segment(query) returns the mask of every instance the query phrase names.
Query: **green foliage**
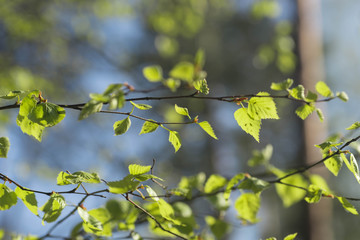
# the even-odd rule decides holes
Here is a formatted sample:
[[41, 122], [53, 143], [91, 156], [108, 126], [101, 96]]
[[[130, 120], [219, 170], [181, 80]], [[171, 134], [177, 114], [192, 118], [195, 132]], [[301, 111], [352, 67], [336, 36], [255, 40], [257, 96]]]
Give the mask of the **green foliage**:
[[150, 119], [147, 121], [145, 121], [139, 134], [139, 135], [149, 133], [156, 131], [156, 130], [159, 126], [159, 124], [152, 122], [154, 121]]
[[317, 92], [323, 96], [326, 97], [332, 97], [333, 95], [332, 91], [330, 89], [325, 82], [321, 81], [319, 81], [315, 86]]
[[259, 193], [261, 192], [268, 187], [269, 187], [269, 183], [263, 180], [253, 177], [249, 177], [247, 178], [239, 184], [238, 188], [241, 189], [245, 189], [253, 191], [255, 193]]
[[195, 89], [199, 91], [201, 93], [207, 95], [209, 94], [209, 89], [207, 83], [208, 82], [204, 79], [200, 79], [202, 80], [195, 80], [193, 84]]
[[354, 215], [359, 215], [359, 214], [353, 205], [344, 197], [337, 197], [338, 201], [342, 204], [343, 208], [348, 212]]
[[246, 222], [253, 224], [259, 221], [258, 217], [257, 219], [257, 214], [260, 208], [260, 196], [259, 194], [249, 193], [244, 193], [240, 195], [240, 196], [235, 202], [235, 209], [236, 209], [240, 219]]
[[291, 79], [289, 78], [284, 81], [279, 83], [272, 83], [270, 88], [273, 90], [277, 91], [281, 91], [288, 90], [292, 85], [294, 81]]
[[8, 138], [6, 137], [0, 137], [0, 158], [6, 158], [10, 147], [10, 142]]
[[152, 108], [152, 107], [151, 105], [143, 104], [138, 104], [131, 101], [129, 102], [135, 107], [140, 110], [147, 110]]
[[148, 66], [143, 69], [143, 74], [146, 79], [151, 82], [158, 82], [162, 80], [163, 78], [162, 74], [163, 75], [161, 66], [157, 65], [153, 65], [155, 66]]
[[198, 124], [206, 133], [212, 137], [217, 140], [218, 139], [215, 134], [213, 129], [210, 124], [210, 123], [207, 122], [207, 121], [203, 121], [199, 123]]
[[188, 109], [183, 107], [179, 107], [176, 103], [175, 106], [175, 111], [179, 114], [185, 116], [187, 116], [190, 120], [191, 118], [189, 114]]
[[47, 127], [51, 127], [59, 123], [64, 119], [65, 115], [65, 111], [63, 108], [56, 105], [52, 103], [44, 102], [42, 103], [38, 103], [34, 109], [32, 110], [28, 116], [29, 120], [42, 126]]
[[57, 180], [57, 184], [60, 185], [78, 184], [85, 183], [100, 183], [100, 178], [97, 173], [89, 173], [82, 171], [78, 171], [80, 172], [75, 172], [71, 174], [66, 172], [60, 172], [58, 175]]
[[38, 216], [39, 216], [38, 211], [38, 206], [35, 194], [34, 193], [29, 191], [23, 190], [21, 188], [17, 187], [14, 192], [16, 193], [17, 197], [21, 199], [27, 208], [34, 214]]
[[0, 97], [1, 99], [5, 99], [8, 100], [13, 98], [18, 97], [18, 101], [19, 100], [19, 96], [24, 93], [25, 93], [25, 91], [13, 90], [15, 91], [10, 91], [9, 93], [5, 95], [1, 95]]
[[320, 187], [314, 185], [310, 185], [308, 189], [307, 196], [306, 194], [305, 201], [307, 201], [309, 203], [315, 203], [319, 202], [322, 196], [322, 191]]
[[56, 221], [61, 214], [62, 211], [65, 207], [66, 206], [65, 199], [63, 196], [57, 193], [53, 193], [45, 204], [41, 207], [40, 206], [40, 211], [43, 211], [44, 213], [42, 220], [50, 223]]
[[258, 143], [259, 141], [259, 134], [261, 126], [261, 120], [256, 120], [252, 118], [248, 112], [248, 109], [243, 107], [243, 108], [238, 109], [234, 114], [235, 119], [240, 127], [247, 133], [254, 137], [254, 138]]
[[315, 106], [311, 104], [305, 104], [301, 106], [296, 109], [295, 113], [303, 120], [305, 120], [314, 110], [315, 112]]
[[102, 109], [103, 103], [97, 101], [93, 99], [89, 101], [89, 102], [85, 104], [81, 111], [79, 116], [79, 120], [82, 120], [97, 112], [100, 112]]
[[227, 181], [225, 178], [217, 174], [214, 174], [210, 176], [206, 182], [204, 190], [205, 193], [212, 193], [220, 189], [226, 185]]
[[294, 240], [296, 238], [297, 234], [298, 233], [292, 233], [294, 234], [290, 234], [285, 237], [284, 240]]
[[354, 123], [350, 126], [347, 128], [345, 129], [348, 130], [354, 130], [360, 128], [360, 122], [356, 122]]
[[123, 194], [129, 192], [135, 191], [139, 185], [140, 183], [140, 182], [134, 179], [133, 176], [129, 175], [118, 181], [107, 182], [107, 184], [109, 187], [109, 191], [112, 193], [119, 194]]
[[106, 208], [101, 208], [93, 209], [87, 212], [80, 207], [78, 207], [78, 212], [84, 222], [83, 223], [83, 228], [86, 232], [94, 234], [98, 236], [102, 236], [107, 237], [112, 236], [112, 234], [111, 215]]
[[231, 230], [231, 228], [230, 224], [225, 221], [218, 219], [217, 219], [212, 216], [207, 216], [206, 215], [205, 220], [207, 224], [210, 228], [212, 233], [213, 233], [216, 238], [216, 239], [220, 239], [227, 233]]
[[252, 117], [254, 120], [269, 119], [279, 119], [279, 116], [277, 115], [276, 106], [273, 100], [273, 98], [269, 97], [265, 97], [270, 95], [269, 93], [265, 92], [260, 92], [256, 95], [262, 97], [253, 97], [249, 100], [248, 107], [248, 115]]
[[177, 79], [183, 80], [187, 82], [192, 82], [194, 77], [194, 73], [195, 71], [194, 66], [192, 63], [183, 61], [185, 62], [181, 62], [174, 66], [169, 73], [170, 77]]
[[15, 192], [13, 191], [3, 183], [3, 184], [0, 185], [0, 210], [7, 210], [11, 208], [12, 206], [16, 205], [17, 201], [17, 196]]
[[248, 165], [252, 167], [258, 166], [261, 165], [267, 165], [269, 162], [273, 152], [273, 148], [272, 145], [268, 144], [265, 148], [260, 151], [259, 150], [255, 150], [252, 152], [252, 156], [248, 161]]
[[115, 122], [113, 126], [116, 137], [118, 135], [121, 135], [127, 132], [129, 129], [131, 125], [131, 121], [129, 117], [126, 118], [122, 120], [118, 120], [120, 121]]
[[324, 162], [325, 165], [330, 172], [336, 176], [337, 176], [342, 166], [343, 162], [343, 161], [339, 155], [334, 155], [336, 156], [331, 157]]
[[169, 139], [168, 139], [169, 141], [173, 146], [175, 150], [176, 153], [180, 148], [181, 146], [181, 141], [180, 136], [177, 131], [173, 131], [169, 130]]

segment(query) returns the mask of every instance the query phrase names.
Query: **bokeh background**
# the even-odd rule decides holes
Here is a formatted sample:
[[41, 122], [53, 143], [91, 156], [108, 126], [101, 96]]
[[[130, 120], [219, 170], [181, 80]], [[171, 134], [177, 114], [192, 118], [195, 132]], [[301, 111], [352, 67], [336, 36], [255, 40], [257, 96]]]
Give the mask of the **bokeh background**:
[[[191, 60], [198, 49], [203, 49], [206, 54], [205, 68], [211, 96], [219, 96], [252, 93], [269, 90], [271, 83], [293, 78], [297, 84], [302, 83], [304, 63], [301, 57], [304, 49], [318, 47], [319, 54], [315, 60], [319, 63], [320, 79], [309, 79], [313, 86], [318, 80], [325, 80], [334, 91], [346, 91], [350, 99], [347, 104], [337, 100], [319, 106], [324, 110], [326, 121], [319, 129], [320, 142], [333, 133], [345, 134], [345, 128], [360, 118], [358, 108], [360, 85], [360, 47], [360, 2], [354, 0], [338, 1], [334, 0], [318, 1], [310, 23], [316, 26], [316, 41], [300, 46], [302, 34], [311, 34], [311, 29], [301, 33], [299, 25], [306, 17], [297, 1], [277, 0], [176, 0], [172, 1], [162, 0], [131, 1], [119, 0], [69, 0], [57, 1], [35, 0], [0, 0], [0, 95], [12, 90], [40, 89], [49, 101], [60, 104], [82, 103], [89, 100], [88, 93], [101, 93], [111, 83], [129, 83], [139, 90], [150, 89], [158, 86], [146, 81], [142, 75], [142, 67], [152, 64], [160, 64], [166, 73], [180, 60]], [[153, 157], [157, 160], [156, 173], [167, 181], [168, 186], [174, 186], [183, 175], [192, 175], [202, 171], [207, 174], [220, 173], [229, 177], [239, 172], [251, 172], [246, 163], [251, 156], [253, 149], [261, 149], [270, 143], [274, 146], [273, 164], [284, 169], [305, 165], [304, 125], [293, 113], [298, 105], [287, 101], [276, 101], [281, 121], [264, 121], [259, 144], [241, 130], [233, 118], [236, 106], [227, 103], [184, 100], [179, 105], [188, 107], [192, 116], [199, 115], [201, 120], [209, 120], [220, 140], [211, 139], [199, 129], [187, 126], [176, 129], [182, 137], [183, 147], [175, 155], [164, 131], [138, 136], [142, 122], [134, 120], [131, 129], [125, 135], [114, 137], [112, 125], [120, 116], [97, 114], [83, 121], [77, 121], [79, 112], [67, 110], [67, 116], [59, 126], [48, 129], [41, 143], [22, 133], [15, 122], [17, 110], [2, 111], [0, 115], [0, 135], [10, 137], [11, 148], [7, 159], [2, 159], [0, 171], [27, 187], [46, 191], [61, 189], [56, 186], [56, 177], [59, 171], [96, 171], [103, 179], [116, 180], [123, 176], [129, 163], [151, 164]], [[259, 239], [274, 236], [280, 239], [290, 233], [299, 232], [299, 239], [310, 239], [317, 227], [310, 224], [307, 205], [302, 202], [285, 209], [273, 189], [265, 192], [260, 213], [261, 223], [251, 226], [242, 226], [230, 209], [229, 218], [234, 230], [226, 239]], [[40, 235], [46, 232], [51, 224], [41, 225], [41, 220], [32, 215], [24, 206], [18, 204], [9, 211], [0, 212], [0, 228], [13, 232]], [[325, 211], [332, 213], [327, 222], [328, 228], [331, 233], [322, 239], [355, 239], [359, 234], [358, 226], [360, 219], [345, 212], [340, 205], [329, 203]], [[359, 198], [359, 186], [351, 175], [343, 170], [336, 179], [328, 175], [330, 187], [337, 193]], [[160, 120], [178, 120], [171, 110], [175, 102], [144, 102], [154, 106], [155, 111], [144, 116]], [[68, 232], [80, 219], [72, 218], [55, 231], [62, 234]], [[209, 208], [199, 208], [195, 215], [200, 218], [211, 213]], [[97, 199], [90, 199], [86, 204], [88, 209], [103, 204]], [[162, 89], [150, 95], [170, 94]], [[13, 102], [1, 100], [2, 106]], [[38, 196], [40, 205], [46, 198]], [[77, 198], [71, 198], [72, 203], [77, 203]], [[318, 159], [307, 159], [314, 162]]]

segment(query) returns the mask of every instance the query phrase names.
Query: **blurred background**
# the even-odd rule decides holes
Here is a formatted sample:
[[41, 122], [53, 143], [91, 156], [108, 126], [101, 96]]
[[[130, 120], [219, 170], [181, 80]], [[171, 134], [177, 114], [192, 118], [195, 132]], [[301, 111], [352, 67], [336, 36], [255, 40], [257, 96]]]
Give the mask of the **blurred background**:
[[[67, 0], [57, 1], [35, 0], [0, 0], [0, 95], [12, 90], [26, 90], [39, 89], [50, 102], [61, 104], [83, 103], [89, 100], [88, 93], [102, 93], [109, 84], [126, 82], [139, 90], [152, 89], [159, 86], [144, 79], [141, 68], [153, 64], [160, 64], [166, 73], [181, 60], [192, 60], [198, 49], [203, 49], [206, 55], [205, 68], [211, 96], [237, 95], [269, 91], [271, 83], [293, 78], [297, 84], [313, 89], [317, 81], [323, 80], [335, 91], [346, 91], [350, 99], [347, 104], [337, 100], [321, 105], [327, 119], [322, 125], [316, 117], [303, 122], [293, 113], [298, 105], [288, 101], [276, 101], [281, 121], [264, 121], [260, 135], [260, 144], [240, 129], [233, 117], [236, 105], [226, 103], [194, 100], [143, 102], [155, 106], [152, 113], [141, 113], [146, 117], [158, 120], [181, 121], [172, 111], [174, 102], [189, 108], [191, 115], [210, 122], [220, 140], [213, 140], [196, 127], [171, 128], [179, 131], [184, 145], [175, 155], [164, 131], [138, 136], [142, 123], [133, 119], [132, 128], [124, 135], [114, 137], [112, 123], [123, 118], [117, 116], [96, 114], [83, 121], [77, 121], [79, 112], [68, 110], [62, 123], [47, 130], [41, 143], [22, 133], [15, 122], [17, 110], [2, 111], [0, 115], [0, 135], [10, 137], [11, 147], [7, 159], [2, 159], [0, 171], [26, 187], [45, 191], [56, 190], [56, 177], [59, 171], [96, 171], [106, 180], [117, 180], [126, 174], [128, 163], [151, 164], [153, 157], [158, 161], [154, 173], [166, 180], [167, 186], [175, 186], [183, 175], [190, 176], [199, 172], [218, 173], [230, 177], [239, 172], [260, 172], [248, 168], [247, 163], [254, 149], [261, 149], [271, 142], [274, 149], [272, 164], [284, 169], [297, 167], [319, 160], [321, 156], [313, 146], [335, 133], [345, 134], [345, 128], [360, 118], [358, 108], [360, 85], [360, 50], [359, 46], [360, 26], [360, 2], [355, 0], [338, 1], [236, 0], [150, 0], [136, 1], [114, 0]], [[291, 233], [298, 232], [299, 239], [357, 239], [359, 218], [345, 212], [341, 206], [332, 200], [324, 199], [316, 207], [320, 212], [313, 213], [303, 201], [285, 209], [273, 188], [263, 193], [259, 224], [243, 227], [230, 208], [229, 219], [233, 230], [225, 239], [259, 239], [274, 236], [280, 239]], [[21, 203], [11, 209], [0, 213], [0, 228], [11, 232], [40, 235], [46, 232], [51, 224], [41, 225], [41, 220], [32, 215]], [[360, 197], [359, 186], [349, 172], [341, 171], [335, 181], [325, 170], [325, 176], [334, 192], [352, 197]], [[81, 219], [72, 218], [55, 231], [64, 234]], [[211, 214], [211, 207], [198, 208], [195, 214], [199, 218]], [[89, 199], [86, 207], [90, 209], [101, 205], [98, 199]], [[148, 94], [154, 96], [171, 94], [164, 89]], [[39, 206], [47, 200], [38, 195]], [[1, 106], [14, 103], [1, 99]], [[133, 93], [134, 98], [145, 94]], [[70, 197], [74, 204], [79, 200]]]

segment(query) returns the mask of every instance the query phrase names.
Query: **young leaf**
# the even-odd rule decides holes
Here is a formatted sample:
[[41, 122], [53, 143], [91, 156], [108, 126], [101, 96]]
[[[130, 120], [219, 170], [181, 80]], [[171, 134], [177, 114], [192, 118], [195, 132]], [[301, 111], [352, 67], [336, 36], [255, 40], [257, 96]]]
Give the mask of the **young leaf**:
[[315, 102], [317, 100], [318, 96], [317, 94], [312, 92], [309, 90], [308, 91], [307, 96], [305, 98], [306, 101], [311, 102]]
[[320, 187], [314, 185], [310, 185], [308, 189], [307, 196], [306, 194], [305, 201], [307, 201], [309, 203], [315, 203], [319, 202], [322, 196], [322, 189], [320, 189]]
[[226, 233], [230, 231], [231, 227], [230, 224], [222, 220], [214, 218], [213, 216], [206, 216], [205, 219], [206, 222], [209, 227], [210, 227], [211, 231], [217, 239], [222, 239], [222, 238]]
[[96, 232], [99, 232], [103, 230], [103, 227], [100, 221], [83, 209], [84, 208], [79, 207], [77, 208], [78, 212], [78, 213], [83, 220], [84, 224], [83, 223], [84, 229], [84, 230], [90, 233], [96, 234]]
[[147, 110], [152, 108], [152, 107], [151, 105], [143, 104], [138, 104], [131, 101], [129, 102], [138, 109], [141, 110]]
[[238, 185], [238, 182], [244, 179], [245, 175], [244, 173], [240, 173], [238, 174], [231, 178], [231, 179], [226, 186], [226, 188], [224, 194], [224, 199], [227, 200], [230, 198], [230, 195], [232, 191], [232, 189], [237, 183]]
[[235, 202], [235, 208], [239, 214], [239, 218], [252, 224], [257, 222], [258, 220], [256, 216], [260, 208], [260, 198], [259, 194], [249, 193], [244, 193], [240, 195], [240, 196]]
[[254, 177], [249, 177], [251, 178], [247, 178], [239, 184], [238, 188], [240, 189], [244, 189], [251, 190], [255, 193], [258, 193], [262, 191], [268, 187], [269, 187], [269, 183], [265, 181]]
[[194, 81], [193, 85], [195, 89], [199, 91], [199, 92], [204, 94], [207, 95], [209, 94], [209, 89], [207, 83], [208, 82], [204, 79], [200, 80], [198, 80]]
[[123, 85], [124, 84], [110, 84], [103, 93], [102, 95], [108, 95], [119, 92], [120, 90], [121, 92], [121, 89]]
[[122, 120], [120, 120], [114, 123], [113, 128], [114, 128], [115, 136], [123, 134], [127, 132], [131, 125], [131, 121], [129, 117], [126, 118]]
[[6, 137], [0, 137], [0, 158], [6, 158], [10, 147], [10, 142], [8, 138]]
[[44, 102], [46, 103], [40, 103], [36, 105], [36, 106], [27, 117], [33, 122], [45, 127], [51, 127], [59, 123], [64, 119], [65, 115], [65, 110], [57, 105], [52, 103]]
[[95, 100], [91, 99], [90, 101], [85, 104], [80, 113], [78, 120], [82, 120], [97, 112], [100, 112], [102, 108], [103, 104], [102, 102], [99, 102]]
[[316, 108], [316, 112], [321, 123], [322, 121], [323, 123], [324, 117], [324, 116], [321, 109], [320, 108]]
[[329, 97], [333, 96], [333, 93], [332, 92], [325, 82], [321, 81], [320, 81], [316, 83], [315, 87], [317, 92], [323, 96], [325, 97]]
[[175, 105], [175, 110], [178, 114], [186, 116], [190, 119], [191, 119], [190, 115], [189, 114], [188, 109], [183, 107], [179, 107], [176, 103]]
[[53, 193], [46, 203], [39, 209], [44, 212], [43, 218], [43, 221], [50, 222], [54, 222], [60, 216], [62, 211], [65, 207], [66, 205], [64, 197], [62, 195], [55, 193]]
[[180, 224], [181, 223], [177, 220], [175, 220], [174, 210], [172, 206], [163, 199], [160, 198], [157, 202], [161, 216], [167, 220], [168, 220], [176, 224]]
[[97, 102], [106, 103], [108, 103], [110, 99], [110, 96], [102, 94], [94, 93], [90, 93], [89, 96], [91, 99]]
[[297, 235], [297, 233], [293, 233], [295, 234], [290, 234], [285, 237], [284, 240], [295, 240], [295, 238]]
[[129, 172], [130, 174], [135, 175], [139, 175], [144, 174], [150, 171], [151, 167], [152, 166], [143, 166], [136, 164], [131, 164], [128, 166]]
[[289, 78], [284, 81], [279, 83], [272, 83], [270, 87], [273, 90], [277, 91], [281, 91], [289, 89], [292, 85], [293, 84], [293, 80]]
[[337, 176], [342, 166], [343, 161], [339, 155], [334, 155], [334, 156], [330, 158], [325, 161], [324, 162], [325, 166], [327, 167], [330, 172], [334, 174], [334, 176]]
[[215, 134], [212, 127], [211, 126], [207, 121], [204, 121], [197, 124], [206, 132], [206, 133], [212, 137], [217, 140], [218, 139]]
[[162, 80], [163, 78], [162, 74], [162, 70], [161, 66], [157, 65], [151, 65], [153, 66], [148, 66], [143, 69], [143, 74], [146, 79], [151, 82], [158, 82]]
[[344, 197], [341, 197], [337, 196], [338, 201], [340, 202], [345, 210], [354, 215], [358, 215], [359, 214], [355, 207]]
[[290, 96], [291, 96], [296, 99], [303, 100], [305, 99], [305, 89], [302, 85], [298, 85], [298, 86], [289, 90], [288, 89]]
[[147, 185], [145, 185], [146, 190], [151, 198], [155, 201], [159, 201], [159, 197], [158, 197], [156, 192], [149, 186]]
[[125, 177], [122, 180], [110, 182], [106, 182], [109, 187], [109, 191], [112, 193], [119, 194], [123, 194], [129, 192], [135, 191], [140, 183], [139, 181], [135, 181], [133, 180], [133, 176], [129, 175]]
[[352, 125], [345, 129], [348, 130], [354, 130], [360, 128], [360, 122], [356, 121], [358, 122], [353, 123]]
[[261, 126], [261, 120], [256, 120], [251, 117], [248, 113], [248, 110], [245, 108], [241, 108], [234, 112], [234, 117], [240, 127], [247, 133], [254, 137], [254, 138], [258, 143], [259, 141], [259, 133]]
[[162, 83], [166, 86], [173, 92], [175, 92], [181, 84], [181, 80], [177, 79], [169, 78], [167, 79]]
[[16, 205], [17, 201], [17, 197], [16, 193], [6, 186], [4, 182], [4, 184], [0, 184], [0, 211], [7, 210], [14, 205]]
[[24, 91], [14, 90], [15, 91], [10, 91], [9, 93], [5, 95], [1, 95], [0, 98], [3, 99], [11, 99], [16, 97], [20, 95], [21, 94], [25, 93]]
[[341, 159], [343, 160], [350, 171], [351, 172], [353, 173], [355, 177], [359, 184], [360, 182], [360, 176], [358, 164], [353, 154], [351, 152], [350, 157], [350, 163], [348, 160], [345, 155], [346, 154], [341, 154]]
[[25, 205], [31, 212], [37, 216], [39, 216], [38, 211], [37, 201], [34, 193], [24, 190], [20, 189], [22, 188], [17, 187], [14, 192], [16, 193], [17, 197], [21, 199]]
[[189, 82], [190, 82], [193, 80], [194, 74], [194, 66], [192, 63], [188, 62], [180, 62], [171, 70], [169, 74], [172, 78], [179, 79]]
[[212, 174], [208, 179], [205, 185], [204, 192], [207, 193], [212, 193], [220, 189], [225, 186], [227, 182], [226, 178], [225, 178], [220, 175], [216, 174]]
[[180, 148], [181, 146], [181, 140], [179, 135], [177, 131], [171, 131], [170, 129], [169, 134], [169, 141], [173, 146], [175, 150], [176, 153]]
[[277, 115], [276, 106], [274, 101], [272, 97], [263, 97], [265, 96], [269, 96], [270, 94], [266, 92], [260, 92], [256, 95], [262, 97], [252, 97], [249, 101], [248, 109], [248, 113], [254, 120], [269, 119], [279, 119], [279, 116]]
[[314, 105], [310, 104], [305, 104], [301, 106], [296, 109], [295, 113], [303, 120], [305, 120], [315, 109]]
[[58, 175], [57, 180], [57, 184], [60, 185], [78, 184], [83, 183], [100, 183], [101, 181], [99, 175], [96, 173], [90, 173], [82, 171], [78, 171], [80, 172], [75, 172], [71, 174], [64, 172], [60, 172]]
[[139, 135], [153, 132], [159, 127], [159, 124], [157, 124], [151, 121], [148, 121], [144, 122], [144, 123], [140, 132]]
[[341, 93], [337, 93], [336, 96], [341, 100], [345, 102], [347, 102], [349, 99], [348, 95], [344, 92], [339, 92]]

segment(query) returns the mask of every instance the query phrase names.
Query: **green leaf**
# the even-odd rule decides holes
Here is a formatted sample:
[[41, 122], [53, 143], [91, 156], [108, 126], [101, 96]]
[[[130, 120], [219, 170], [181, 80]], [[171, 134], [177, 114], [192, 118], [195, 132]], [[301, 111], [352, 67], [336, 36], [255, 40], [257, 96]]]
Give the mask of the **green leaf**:
[[[112, 221], [111, 215], [106, 208], [96, 208], [98, 209], [93, 209], [87, 212], [89, 213], [90, 219], [88, 220], [96, 220], [94, 221], [90, 221], [84, 222], [83, 227], [86, 232], [92, 233], [98, 236], [101, 236], [108, 237], [112, 236], [112, 224], [111, 219]], [[97, 230], [96, 228], [100, 227], [101, 225], [102, 230]], [[80, 209], [79, 207], [78, 210]]]
[[234, 117], [240, 127], [247, 133], [254, 137], [254, 138], [258, 143], [259, 141], [259, 134], [261, 126], [261, 120], [256, 120], [251, 117], [248, 113], [248, 112], [247, 108], [241, 108], [234, 112]]
[[75, 172], [71, 174], [64, 172], [60, 172], [58, 175], [57, 180], [57, 184], [60, 185], [78, 184], [83, 183], [100, 183], [101, 181], [99, 175], [96, 173], [90, 173], [82, 171], [78, 171], [80, 172]]
[[152, 199], [155, 201], [159, 201], [159, 198], [157, 194], [150, 186], [146, 185], [145, 186], [146, 190], [148, 194], [151, 198]]
[[4, 182], [4, 184], [0, 184], [0, 211], [7, 210], [17, 203], [17, 197], [16, 193], [6, 186]]
[[114, 123], [113, 127], [115, 134], [115, 136], [123, 134], [127, 132], [131, 125], [131, 121], [129, 117], [126, 118], [122, 120], [120, 120]]
[[360, 128], [360, 122], [356, 121], [358, 122], [353, 123], [352, 125], [345, 129], [348, 130], [354, 130]]
[[212, 174], [208, 179], [205, 185], [204, 192], [207, 193], [212, 193], [220, 189], [225, 186], [227, 182], [226, 178], [225, 178], [220, 175], [216, 174]]
[[91, 99], [93, 100], [91, 100], [85, 104], [80, 113], [78, 120], [82, 120], [90, 116], [90, 115], [101, 111], [103, 104], [102, 102], [98, 102], [98, 101]]
[[112, 219], [117, 220], [125, 221], [125, 222], [130, 224], [135, 223], [136, 220], [138, 216], [139, 212], [130, 202], [126, 201], [121, 201], [113, 199], [111, 199], [106, 202], [106, 208], [110, 214]]
[[199, 91], [201, 93], [207, 95], [209, 94], [209, 90], [207, 82], [205, 79], [201, 79], [203, 80], [198, 80], [194, 81], [193, 85], [195, 89]]
[[290, 234], [285, 237], [284, 240], [294, 240], [297, 235], [297, 233], [292, 233], [294, 234]]
[[290, 96], [291, 96], [296, 99], [303, 100], [305, 99], [305, 89], [302, 85], [298, 85], [298, 86], [289, 90], [288, 89]]
[[340, 157], [345, 163], [348, 169], [353, 173], [355, 177], [359, 184], [360, 182], [360, 176], [358, 164], [353, 154], [351, 152], [350, 155], [350, 163], [348, 160], [345, 155], [345, 154], [342, 153]]
[[168, 220], [176, 224], [180, 224], [181, 223], [177, 220], [175, 220], [175, 216], [173, 207], [163, 199], [160, 198], [157, 202], [161, 216], [167, 220]]
[[97, 102], [106, 103], [108, 103], [110, 99], [110, 96], [102, 94], [94, 93], [90, 93], [89, 96], [91, 99]]
[[329, 141], [325, 141], [327, 142], [324, 142], [318, 145], [315, 145], [315, 147], [317, 147], [321, 149], [323, 153], [327, 153], [330, 149], [337, 146], [342, 145], [342, 142], [338, 143], [334, 143]]
[[50, 222], [54, 222], [60, 216], [63, 209], [65, 208], [66, 204], [64, 197], [62, 195], [55, 193], [53, 193], [46, 203], [41, 207], [40, 206], [40, 210], [44, 212], [43, 218], [43, 221]]
[[110, 182], [106, 182], [109, 187], [109, 191], [112, 193], [119, 194], [123, 194], [129, 192], [135, 191], [140, 183], [139, 181], [134, 181], [132, 175], [125, 176], [122, 180]]
[[176, 153], [179, 150], [181, 146], [181, 140], [179, 135], [177, 131], [173, 131], [169, 130], [169, 141], [173, 146], [175, 150]]
[[334, 174], [334, 176], [337, 176], [339, 171], [340, 171], [341, 167], [342, 167], [343, 161], [339, 155], [334, 155], [334, 156], [330, 158], [325, 161], [324, 162], [325, 165], [330, 172]]
[[324, 117], [324, 116], [321, 109], [317, 108], [316, 107], [316, 112], [319, 119], [321, 123], [322, 121], [323, 123]]
[[318, 96], [316, 93], [314, 93], [309, 90], [305, 99], [306, 101], [311, 102], [315, 102], [317, 100]]
[[143, 104], [138, 104], [131, 101], [129, 102], [135, 107], [140, 110], [147, 110], [152, 108], [152, 107], [151, 105]]
[[332, 192], [328, 186], [328, 185], [325, 179], [319, 175], [313, 174], [312, 173], [309, 177], [309, 179], [312, 185], [316, 185], [315, 186], [320, 188], [323, 192], [324, 193], [329, 194], [333, 193]]
[[306, 194], [305, 201], [307, 201], [309, 203], [315, 203], [319, 202], [322, 196], [322, 191], [320, 187], [314, 185], [310, 185], [308, 189], [307, 196]]
[[203, 49], [198, 49], [198, 51], [196, 53], [194, 60], [194, 64], [197, 69], [202, 69], [205, 63], [205, 53]]
[[197, 123], [206, 133], [212, 137], [217, 140], [218, 139], [215, 134], [213, 129], [210, 124], [206, 121], [202, 121], [204, 122]]
[[249, 101], [248, 109], [248, 113], [254, 120], [269, 119], [279, 119], [279, 116], [277, 115], [276, 106], [274, 101], [272, 97], [263, 97], [265, 96], [269, 96], [270, 94], [266, 92], [260, 92], [256, 95], [259, 96], [263, 96], [261, 97], [252, 97]]
[[149, 121], [152, 119], [148, 119], [150, 120], [145, 122], [144, 123], [140, 132], [139, 135], [153, 132], [159, 127], [159, 124], [153, 123], [155, 122]]
[[139, 233], [132, 231], [131, 231], [130, 235], [133, 240], [143, 240], [143, 239]]
[[296, 109], [295, 113], [303, 120], [305, 120], [315, 109], [314, 105], [310, 104], [305, 104], [301, 106]]
[[7, 158], [7, 154], [9, 150], [10, 146], [10, 142], [8, 138], [6, 137], [0, 137], [0, 158]]
[[260, 151], [258, 150], [254, 150], [252, 153], [252, 158], [248, 160], [248, 165], [252, 167], [259, 166], [259, 165], [268, 164], [272, 155], [273, 151], [273, 148], [271, 144], [267, 144], [265, 148]]
[[163, 78], [162, 73], [163, 75], [163, 72], [161, 66], [157, 65], [151, 65], [153, 66], [148, 66], [143, 69], [143, 74], [146, 79], [151, 82], [158, 82], [162, 80]]
[[64, 119], [65, 115], [65, 110], [61, 107], [55, 104], [46, 102], [44, 103], [40, 103], [36, 105], [36, 106], [31, 112], [28, 116], [29, 120], [42, 126], [47, 127], [51, 127], [59, 123]]
[[260, 208], [260, 198], [259, 194], [249, 193], [244, 193], [240, 195], [240, 196], [235, 202], [235, 208], [239, 214], [239, 218], [252, 224], [257, 222], [258, 221], [257, 216], [257, 214]]
[[103, 229], [103, 227], [100, 221], [93, 216], [88, 213], [87, 211], [80, 207], [77, 208], [78, 212], [78, 213], [83, 220], [83, 226], [85, 231], [91, 233], [96, 234], [96, 232], [101, 232]]
[[152, 166], [144, 166], [136, 164], [131, 164], [128, 166], [129, 172], [130, 174], [135, 175], [139, 175], [144, 174], [150, 171], [151, 167]]
[[211, 231], [217, 239], [222, 239], [222, 237], [231, 230], [231, 226], [226, 222], [222, 220], [214, 218], [213, 216], [206, 216], [205, 219], [206, 222], [209, 227], [210, 227]]
[[238, 182], [244, 179], [245, 175], [244, 173], [240, 173], [238, 174], [231, 178], [231, 179], [228, 183], [225, 190], [224, 195], [224, 199], [227, 200], [230, 198], [230, 195], [232, 191], [232, 189], [237, 183], [238, 185]]
[[241, 189], [245, 189], [253, 191], [254, 193], [258, 193], [261, 192], [268, 187], [269, 187], [270, 184], [266, 181], [254, 177], [250, 177], [248, 178], [247, 178], [239, 184], [238, 188]]
[[[296, 188], [292, 186], [281, 184], [276, 184], [276, 190], [283, 203], [284, 207], [289, 207], [303, 199], [305, 197], [306, 193], [304, 190]], [[300, 187], [307, 188], [308, 184], [306, 180], [300, 175], [296, 174], [298, 175], [293, 175], [287, 178], [282, 180], [285, 184], [288, 184]], [[288, 173], [283, 172], [278, 169], [273, 168], [272, 171], [277, 177], [282, 177]]]
[[23, 190], [21, 188], [17, 187], [15, 190], [17, 197], [21, 199], [25, 205], [31, 212], [37, 216], [39, 216], [38, 211], [38, 204], [34, 193], [29, 191]]
[[181, 80], [177, 79], [169, 78], [165, 80], [164, 85], [168, 87], [172, 92], [175, 92], [181, 84]]
[[291, 79], [289, 78], [284, 81], [279, 83], [272, 83], [270, 87], [273, 90], [277, 91], [281, 91], [289, 89], [292, 85], [294, 81]]
[[104, 91], [102, 95], [110, 95], [115, 93], [115, 94], [119, 92], [119, 91], [123, 91], [121, 89], [123, 85], [124, 84], [112, 84], [108, 85], [107, 89]]
[[340, 202], [345, 210], [354, 215], [359, 215], [358, 212], [354, 206], [344, 197], [337, 196], [338, 201]]
[[119, 92], [114, 93], [110, 96], [109, 105], [109, 109], [112, 110], [118, 109], [122, 108], [125, 104], [125, 96], [123, 91], [121, 90], [117, 91]]
[[190, 119], [191, 119], [190, 115], [189, 114], [188, 109], [183, 107], [179, 107], [176, 103], [175, 105], [175, 110], [178, 114], [186, 116]]
[[317, 92], [323, 96], [325, 97], [329, 97], [333, 96], [333, 93], [332, 92], [325, 82], [321, 81], [320, 81], [316, 83], [315, 87]]
[[16, 97], [20, 95], [21, 94], [25, 93], [24, 91], [16, 90], [12, 91], [9, 92], [9, 93], [5, 95], [1, 95], [0, 98], [3, 99], [11, 99]]
[[341, 100], [345, 102], [347, 102], [349, 99], [348, 95], [344, 92], [340, 92], [335, 95]]
[[180, 62], [171, 70], [169, 74], [171, 78], [180, 79], [189, 82], [190, 82], [193, 80], [194, 74], [194, 66], [192, 63], [188, 62]]

